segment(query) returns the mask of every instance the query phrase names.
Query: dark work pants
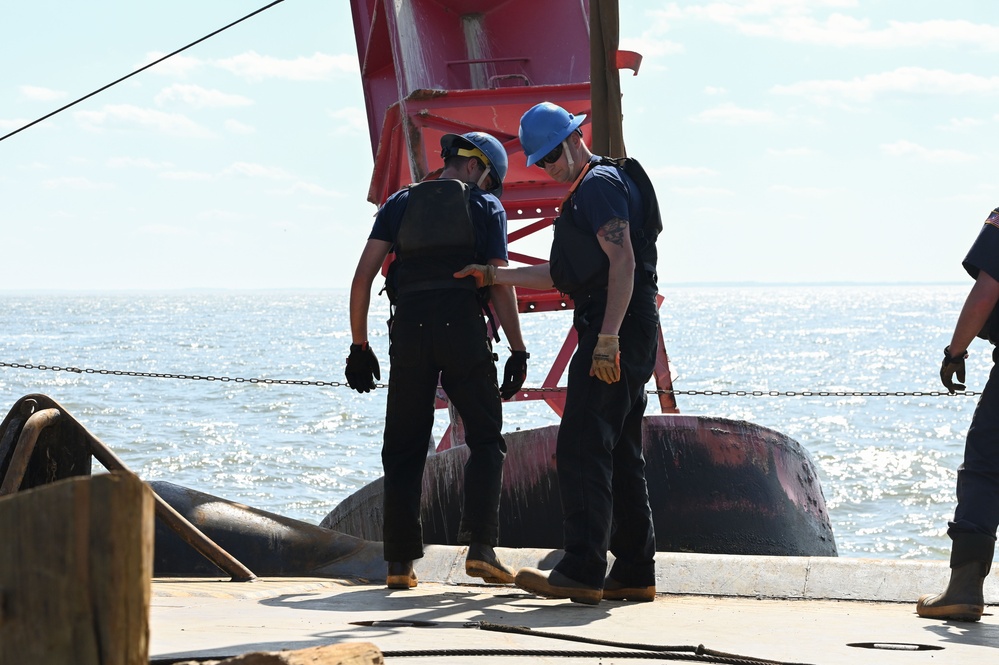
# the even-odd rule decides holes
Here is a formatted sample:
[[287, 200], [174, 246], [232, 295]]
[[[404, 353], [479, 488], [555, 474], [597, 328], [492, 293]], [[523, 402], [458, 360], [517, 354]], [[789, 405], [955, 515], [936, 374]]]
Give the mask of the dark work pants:
[[390, 333], [390, 372], [382, 460], [384, 472], [384, 556], [387, 561], [405, 561], [423, 557], [421, 502], [423, 474], [433, 429], [435, 396], [439, 375], [441, 384], [463, 420], [469, 456], [464, 468], [463, 512], [459, 530], [459, 542], [495, 545], [498, 540], [498, 510], [506, 445], [501, 434], [502, 416], [496, 370], [481, 310], [473, 292], [457, 289], [420, 292], [400, 298]]
[[578, 302], [574, 324], [579, 335], [578, 346], [569, 366], [565, 409], [558, 434], [556, 459], [564, 521], [564, 556], [554, 569], [574, 580], [595, 588], [603, 588], [608, 548], [616, 557], [610, 576], [627, 586], [654, 586], [655, 537], [645, 475], [645, 463], [642, 448], [642, 422], [647, 402], [645, 387], [655, 367], [658, 317], [652, 287], [647, 287], [636, 293], [619, 332], [621, 355], [621, 380], [611, 385], [588, 375], [603, 316], [604, 303], [598, 301]]
[[[999, 523], [999, 348], [993, 350], [994, 365], [973, 416], [966, 441], [964, 462], [960, 465], [957, 475], [957, 505], [953, 521], [949, 523], [948, 533], [956, 542], [964, 536], [974, 534], [991, 537], [993, 542], [980, 538], [967, 538], [972, 544], [972, 549], [981, 551], [980, 556], [992, 560], [991, 550]], [[959, 556], [960, 560], [971, 558], [978, 559], [974, 552], [968, 552], [966, 556]]]

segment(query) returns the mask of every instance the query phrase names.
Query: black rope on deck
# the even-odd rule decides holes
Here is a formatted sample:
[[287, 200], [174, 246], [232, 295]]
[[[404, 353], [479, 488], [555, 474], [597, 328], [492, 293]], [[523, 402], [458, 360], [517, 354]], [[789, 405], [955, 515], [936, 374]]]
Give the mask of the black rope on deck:
[[284, 1], [285, 0], [275, 0], [269, 4], [189, 44], [166, 55], [108, 84], [33, 121], [1, 137], [0, 142], [69, 108], [113, 86], [118, 84], [147, 69], [202, 42]]
[[518, 649], [439, 649], [435, 650], [382, 651], [382, 655], [387, 661], [392, 658], [413, 657], [470, 657], [511, 656], [556, 658], [633, 659], [688, 661], [729, 665], [807, 665], [809, 664], [756, 659], [745, 657], [673, 652], [611, 651], [565, 651]]
[[[701, 651], [696, 653], [637, 651], [564, 651], [521, 649], [450, 649], [383, 651], [380, 653], [386, 661], [393, 658], [422, 657], [479, 657], [500, 656], [560, 658], [629, 659], [664, 660], [676, 660], [729, 665], [809, 665], [809, 664], [757, 659], [707, 650], [700, 646]], [[178, 665], [190, 663], [214, 663], [231, 658], [236, 658], [237, 655], [224, 656], [213, 655], [211, 656], [190, 656], [178, 658], [155, 658], [150, 660], [150, 665]]]
[[[747, 665], [805, 665], [800, 663], [792, 663], [751, 657], [708, 649], [703, 644], [695, 645], [664, 645], [622, 642], [568, 634], [536, 630], [525, 626], [514, 626], [483, 621], [468, 623], [467, 627], [476, 627], [482, 630], [548, 638], [627, 649], [654, 654], [668, 654], [670, 658], [680, 660], [695, 660], [703, 662], [724, 663], [737, 663]], [[625, 653], [611, 652], [612, 656], [644, 658], [649, 656], [638, 654], [633, 655]]]

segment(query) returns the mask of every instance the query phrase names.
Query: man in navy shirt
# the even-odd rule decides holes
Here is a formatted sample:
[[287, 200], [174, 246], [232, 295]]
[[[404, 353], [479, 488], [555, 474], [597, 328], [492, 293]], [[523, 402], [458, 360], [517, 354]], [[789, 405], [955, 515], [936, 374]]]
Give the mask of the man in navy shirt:
[[[979, 621], [984, 611], [984, 580], [990, 571], [999, 523], [999, 365], [994, 365], [973, 416], [966, 441], [964, 462], [959, 467], [957, 477], [957, 508], [947, 531], [953, 542], [950, 560], [951, 576], [946, 590], [942, 594], [921, 596], [917, 604], [917, 612], [920, 617], [974, 621]], [[999, 209], [993, 210], [962, 264], [975, 282], [968, 295], [957, 322], [949, 345], [945, 348], [940, 374], [943, 384], [952, 393], [966, 388], [961, 382], [965, 381], [965, 361], [969, 345], [977, 335], [995, 344], [999, 339], [996, 309], [999, 301]], [[993, 363], [999, 363], [999, 348], [992, 348]]]
[[[455, 276], [473, 275], [484, 284], [514, 284], [539, 289], [556, 288], [572, 297], [578, 344], [568, 369], [566, 401], [557, 441], [556, 458], [564, 525], [564, 555], [549, 574], [531, 567], [519, 570], [514, 584], [535, 594], [591, 604], [606, 600], [652, 601], [655, 596], [655, 536], [646, 480], [642, 436], [642, 422], [647, 402], [645, 387], [655, 368], [658, 329], [655, 233], [646, 223], [652, 217], [659, 225], [658, 205], [650, 183], [644, 192], [625, 169], [590, 153], [578, 128], [586, 116], [575, 116], [555, 104], [544, 102], [531, 108], [520, 120], [520, 139], [529, 165], [539, 165], [553, 180], [572, 185], [559, 211], [549, 263], [515, 268], [468, 266]], [[607, 549], [615, 555], [615, 564], [607, 573]]]
[[418, 584], [412, 561], [423, 556], [421, 501], [423, 474], [434, 418], [434, 402], [438, 380], [463, 421], [469, 456], [464, 469], [463, 509], [457, 540], [469, 546], [465, 572], [493, 583], [512, 583], [514, 572], [500, 562], [492, 548], [498, 543], [498, 511], [506, 446], [503, 438], [501, 396], [508, 399], [523, 386], [528, 356], [520, 331], [515, 291], [512, 287], [493, 286], [488, 294], [511, 348], [502, 389], [498, 384], [490, 338], [483, 317], [483, 298], [473, 279], [454, 280], [453, 272], [472, 260], [494, 266], [507, 266], [507, 218], [499, 199], [507, 169], [507, 152], [495, 138], [480, 131], [462, 135], [448, 134], [441, 139], [444, 167], [439, 177], [406, 187], [392, 195], [381, 207], [355, 271], [350, 294], [351, 345], [345, 373], [350, 386], [359, 392], [371, 391], [381, 371], [368, 343], [367, 321], [372, 284], [390, 251], [396, 252], [387, 283], [393, 310], [390, 326], [390, 368], [382, 458], [384, 473], [384, 556], [388, 564], [387, 587], [406, 590]]

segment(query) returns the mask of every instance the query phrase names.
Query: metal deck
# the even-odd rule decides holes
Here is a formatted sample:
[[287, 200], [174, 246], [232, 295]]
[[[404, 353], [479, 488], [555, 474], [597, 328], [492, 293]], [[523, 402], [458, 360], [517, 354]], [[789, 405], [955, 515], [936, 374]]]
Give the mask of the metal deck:
[[[468, 625], [482, 623], [527, 627], [539, 632], [628, 643], [708, 649], [744, 657], [819, 665], [844, 664], [995, 663], [999, 656], [999, 620], [988, 608], [980, 623], [943, 622], [920, 619], [915, 614], [915, 601], [920, 593], [940, 591], [948, 578], [947, 563], [799, 557], [756, 557], [662, 553], [658, 554], [658, 596], [654, 603], [601, 602], [597, 607], [539, 598], [512, 587], [479, 585], [463, 574], [464, 547], [431, 546], [416, 568], [421, 583], [411, 591], [390, 591], [382, 585], [309, 578], [269, 578], [246, 584], [213, 579], [154, 579], [151, 618], [151, 661], [165, 662], [185, 657], [218, 658], [252, 652], [304, 648], [351, 641], [372, 642], [388, 655], [385, 662], [477, 663], [634, 663], [634, 650], [537, 635], [497, 632]], [[505, 561], [516, 567], [553, 561], [558, 554], [545, 550], [499, 550]], [[391, 654], [419, 650], [464, 650], [479, 649], [479, 655], [430, 656], [417, 659]], [[490, 655], [490, 649], [545, 651], [552, 655]], [[986, 602], [999, 603], [999, 584], [990, 576], [986, 588]], [[614, 652], [622, 654], [586, 657], [569, 652]]]

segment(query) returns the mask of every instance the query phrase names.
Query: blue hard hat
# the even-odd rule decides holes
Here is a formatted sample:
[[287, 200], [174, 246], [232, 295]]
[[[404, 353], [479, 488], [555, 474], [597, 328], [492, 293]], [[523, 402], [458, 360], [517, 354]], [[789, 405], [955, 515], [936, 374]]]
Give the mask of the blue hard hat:
[[488, 133], [476, 131], [460, 135], [454, 134], [445, 134], [441, 139], [442, 157], [446, 159], [455, 155], [480, 158], [490, 170], [497, 185], [491, 192], [498, 197], [502, 196], [503, 182], [508, 172], [508, 156], [504, 147], [497, 139]]
[[541, 102], [530, 109], [521, 117], [519, 132], [520, 141], [527, 158], [527, 166], [531, 166], [550, 152], [577, 129], [586, 118], [585, 113], [575, 116], [559, 106], [550, 102]]

